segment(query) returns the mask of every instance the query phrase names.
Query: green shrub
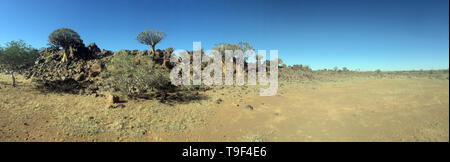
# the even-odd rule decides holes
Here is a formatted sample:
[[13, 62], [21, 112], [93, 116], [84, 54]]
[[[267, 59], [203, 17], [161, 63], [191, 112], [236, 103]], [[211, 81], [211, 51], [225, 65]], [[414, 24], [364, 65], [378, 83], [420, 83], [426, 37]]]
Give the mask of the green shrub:
[[351, 71], [346, 67], [344, 67], [343, 66], [342, 71], [347, 72]]
[[31, 66], [34, 62], [38, 56], [39, 54], [38, 50], [33, 48], [29, 45], [27, 45], [24, 41], [20, 40], [18, 41], [11, 41], [7, 43], [5, 48], [0, 47], [0, 67], [1, 69], [6, 71], [11, 74], [12, 80], [12, 85], [15, 86], [15, 83], [14, 72]]
[[155, 64], [149, 57], [143, 56], [136, 57], [125, 52], [121, 51], [121, 52], [116, 53], [109, 63], [107, 65], [107, 69], [105, 73], [102, 73], [104, 83], [110, 86], [113, 92], [117, 91], [123, 95], [126, 95], [130, 97], [142, 97], [151, 89], [157, 90], [157, 92], [165, 94], [171, 85], [169, 77], [169, 73], [159, 65]]

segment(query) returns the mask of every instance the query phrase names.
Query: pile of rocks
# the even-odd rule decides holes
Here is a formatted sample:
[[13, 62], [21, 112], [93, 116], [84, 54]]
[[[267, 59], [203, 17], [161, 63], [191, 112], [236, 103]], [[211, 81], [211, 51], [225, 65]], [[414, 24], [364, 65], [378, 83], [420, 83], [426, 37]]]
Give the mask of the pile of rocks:
[[[169, 50], [165, 49], [167, 50], [156, 49], [154, 54], [147, 50], [142, 51], [136, 50], [121, 50], [118, 52], [126, 53], [130, 55], [139, 56], [148, 56], [157, 64], [161, 64], [159, 65], [165, 66], [170, 69], [174, 67], [173, 66], [170, 62], [170, 57], [173, 51]], [[192, 52], [191, 53], [192, 55]]]
[[31, 78], [35, 82], [40, 83], [41, 87], [45, 88], [52, 91], [62, 91], [80, 94], [95, 94], [101, 85], [100, 79], [101, 81], [100, 73], [105, 69], [105, 63], [113, 54], [113, 52], [106, 50], [100, 50], [95, 43], [91, 43], [87, 47], [81, 46], [76, 49], [74, 54], [70, 56], [69, 61], [65, 62], [60, 62], [63, 56], [64, 50], [59, 50], [52, 47], [47, 48], [41, 52], [34, 65], [25, 75], [27, 78]]

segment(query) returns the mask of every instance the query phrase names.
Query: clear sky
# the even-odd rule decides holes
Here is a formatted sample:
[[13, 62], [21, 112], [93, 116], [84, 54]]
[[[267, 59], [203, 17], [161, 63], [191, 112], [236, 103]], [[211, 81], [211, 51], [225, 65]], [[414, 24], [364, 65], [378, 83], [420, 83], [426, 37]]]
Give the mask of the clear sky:
[[155, 29], [165, 32], [168, 36], [156, 47], [162, 49], [171, 46], [177, 49], [192, 50], [192, 41], [201, 41], [203, 49], [210, 50], [217, 42], [235, 43], [242, 41], [251, 43], [256, 49], [279, 50], [279, 55], [288, 65], [297, 64], [309, 65], [314, 69], [320, 69], [346, 66], [351, 69], [374, 70], [449, 69], [449, 0], [356, 0], [352, 1], [342, 0], [244, 0], [237, 1], [229, 0], [86, 0], [0, 0], [0, 44], [8, 41], [22, 39], [36, 48], [46, 47], [48, 36], [55, 29], [63, 27], [71, 28], [78, 32], [86, 44], [94, 42], [102, 49], [116, 50], [125, 49], [148, 49], [148, 47], [138, 43], [135, 38], [138, 33], [146, 29]]

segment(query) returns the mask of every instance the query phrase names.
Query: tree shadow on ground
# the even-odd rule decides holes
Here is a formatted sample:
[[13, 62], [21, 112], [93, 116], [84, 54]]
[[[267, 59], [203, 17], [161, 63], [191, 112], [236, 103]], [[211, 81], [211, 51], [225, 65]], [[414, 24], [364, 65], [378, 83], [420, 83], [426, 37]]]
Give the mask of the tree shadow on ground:
[[12, 85], [12, 84], [4, 81], [0, 81], [0, 85]]
[[[130, 96], [126, 97], [132, 100], [142, 99], [147, 100], [157, 100], [161, 103], [170, 105], [179, 104], [187, 104], [196, 101], [207, 100], [211, 98], [206, 95], [199, 93], [207, 90], [203, 89], [187, 89], [172, 87], [167, 87], [167, 89], [163, 91], [156, 91], [138, 95]], [[104, 97], [105, 96], [97, 92], [98, 88], [90, 89], [91, 82], [78, 82], [72, 79], [67, 79], [65, 80], [61, 80], [42, 82], [37, 82], [35, 88], [42, 93], [72, 94], [77, 95], [85, 95], [96, 94], [96, 96]], [[126, 100], [122, 100], [118, 103], [126, 103]]]
[[35, 89], [41, 92], [42, 93], [57, 93], [76, 94], [88, 94], [83, 92], [88, 88], [90, 84], [89, 82], [85, 82], [81, 83], [76, 81], [72, 79], [65, 79], [67, 80], [62, 80], [48, 81], [44, 82], [38, 81], [36, 83]]
[[179, 91], [161, 92], [163, 93], [157, 92], [145, 94], [133, 97], [132, 99], [143, 99], [150, 100], [154, 99], [157, 100], [161, 103], [170, 105], [179, 104], [186, 104], [197, 101], [206, 100], [210, 99], [210, 97], [206, 95], [199, 93], [199, 91], [193, 90], [177, 90]]

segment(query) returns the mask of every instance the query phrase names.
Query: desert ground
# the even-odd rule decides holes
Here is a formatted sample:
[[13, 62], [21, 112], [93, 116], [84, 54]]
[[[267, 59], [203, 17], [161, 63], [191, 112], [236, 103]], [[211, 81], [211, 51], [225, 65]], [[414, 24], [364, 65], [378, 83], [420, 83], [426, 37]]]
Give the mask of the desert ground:
[[279, 81], [278, 95], [270, 97], [259, 97], [259, 86], [216, 86], [209, 90], [198, 92], [204, 97], [193, 101], [173, 104], [161, 103], [156, 100], [132, 100], [121, 98], [125, 107], [110, 109], [106, 97], [102, 97], [46, 92], [40, 90], [29, 80], [17, 75], [17, 87], [11, 87], [11, 77], [0, 74], [0, 141], [86, 141], [90, 142], [125, 141], [171, 141], [225, 141], [273, 142], [282, 141], [432, 141], [449, 141], [449, 83], [447, 71], [444, 77], [438, 78], [431, 77], [403, 76], [380, 77], [364, 76], [338, 78], [306, 81], [287, 82]]

